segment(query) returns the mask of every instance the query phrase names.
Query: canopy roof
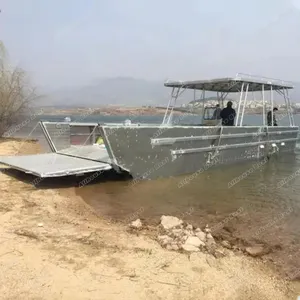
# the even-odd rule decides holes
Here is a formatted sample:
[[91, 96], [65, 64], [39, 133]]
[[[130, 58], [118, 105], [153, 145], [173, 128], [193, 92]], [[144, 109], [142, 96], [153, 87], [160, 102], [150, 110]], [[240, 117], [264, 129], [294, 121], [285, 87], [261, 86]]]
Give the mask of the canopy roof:
[[208, 80], [186, 81], [168, 81], [163, 84], [167, 87], [180, 88], [201, 90], [217, 92], [232, 93], [237, 92], [241, 92], [243, 84], [244, 83], [243, 91], [246, 91], [247, 86], [249, 83], [248, 91], [254, 91], [252, 92], [260, 91], [264, 88], [265, 91], [273, 89], [273, 90], [294, 89], [293, 85], [289, 82], [284, 81], [280, 80], [254, 76], [241, 74], [237, 74], [235, 77], [231, 77], [215, 79]]

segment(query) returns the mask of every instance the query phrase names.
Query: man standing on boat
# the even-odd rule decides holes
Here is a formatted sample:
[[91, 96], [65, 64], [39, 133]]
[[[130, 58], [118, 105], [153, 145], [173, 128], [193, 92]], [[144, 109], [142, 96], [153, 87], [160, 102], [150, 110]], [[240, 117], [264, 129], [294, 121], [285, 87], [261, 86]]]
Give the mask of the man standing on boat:
[[227, 102], [227, 107], [222, 110], [220, 114], [220, 115], [222, 119], [222, 126], [234, 126], [234, 121], [236, 114], [235, 110], [232, 107], [232, 102], [230, 101]]
[[[275, 116], [275, 111], [278, 111], [278, 109], [279, 108], [275, 107], [273, 108], [273, 112], [271, 111], [270, 110], [267, 114], [267, 122], [268, 126], [272, 126], [277, 126], [277, 122]], [[273, 117], [273, 125], [272, 124], [272, 115]]]

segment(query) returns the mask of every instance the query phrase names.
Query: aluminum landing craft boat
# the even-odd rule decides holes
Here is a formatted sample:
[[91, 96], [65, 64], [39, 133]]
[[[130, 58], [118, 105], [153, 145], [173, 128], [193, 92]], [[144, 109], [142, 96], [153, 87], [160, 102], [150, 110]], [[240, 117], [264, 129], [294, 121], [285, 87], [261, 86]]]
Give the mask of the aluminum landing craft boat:
[[[112, 124], [57, 122], [39, 122], [52, 153], [22, 156], [0, 156], [0, 162], [15, 169], [41, 177], [54, 177], [70, 175], [80, 175], [91, 172], [100, 172], [114, 168], [118, 172], [129, 172], [133, 178], [155, 178], [194, 173], [213, 164], [231, 163], [253, 159], [261, 159], [269, 156], [274, 153], [282, 155], [287, 152], [294, 152], [298, 134], [298, 129], [295, 125], [288, 91], [293, 88], [292, 84], [283, 81], [265, 78], [260, 78], [238, 73], [235, 77], [209, 80], [177, 82], [166, 81], [165, 86], [172, 88], [172, 94], [167, 106], [162, 124], [135, 124], [128, 122], [121, 124]], [[172, 117], [178, 97], [184, 92], [190, 89], [194, 90], [194, 101], [198, 90], [202, 92], [199, 101], [203, 99], [203, 116], [201, 125], [181, 125], [177, 122], [172, 122]], [[214, 108], [204, 105], [205, 91], [215, 92], [221, 109], [227, 96], [232, 93], [241, 93], [236, 108], [235, 126], [220, 126], [220, 120], [212, 119], [212, 112]], [[258, 126], [244, 126], [244, 116], [248, 95], [253, 92], [259, 92], [263, 102], [262, 109], [262, 124]], [[286, 105], [286, 115], [289, 121], [289, 126], [266, 126], [266, 114], [268, 110], [273, 110], [274, 103], [273, 96], [274, 92], [283, 97]], [[265, 93], [270, 94], [270, 101], [265, 101]]]

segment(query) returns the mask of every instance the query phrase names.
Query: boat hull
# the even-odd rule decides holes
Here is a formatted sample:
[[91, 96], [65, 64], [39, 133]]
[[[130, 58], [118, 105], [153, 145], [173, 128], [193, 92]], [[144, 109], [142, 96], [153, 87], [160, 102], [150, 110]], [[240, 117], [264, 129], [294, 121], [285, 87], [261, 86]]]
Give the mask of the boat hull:
[[[52, 177], [81, 174], [98, 171], [104, 171], [113, 168], [118, 172], [128, 172], [136, 180], [200, 173], [215, 165], [224, 164], [231, 164], [242, 161], [267, 159], [273, 155], [282, 155], [294, 152], [298, 135], [298, 127], [272, 127], [250, 126], [232, 127], [212, 126], [175, 126], [145, 125], [133, 124], [129, 125], [119, 124], [104, 124], [106, 125], [79, 123], [72, 124], [44, 122], [41, 125], [49, 146], [53, 153], [45, 155], [34, 156], [0, 157], [0, 162], [13, 168], [42, 177]], [[76, 139], [76, 145], [72, 144]], [[101, 141], [100, 145], [95, 141]], [[35, 161], [40, 161], [36, 165]]]
[[102, 135], [111, 160], [114, 165], [130, 173], [135, 178], [147, 178], [152, 179], [160, 177], [166, 177], [197, 172], [217, 164], [228, 164], [251, 159], [261, 159], [269, 157], [275, 153], [279, 155], [288, 152], [294, 152], [298, 134], [298, 127], [272, 127], [250, 126], [237, 127], [181, 126], [164, 127], [158, 126], [112, 126], [107, 125], [100, 128]]

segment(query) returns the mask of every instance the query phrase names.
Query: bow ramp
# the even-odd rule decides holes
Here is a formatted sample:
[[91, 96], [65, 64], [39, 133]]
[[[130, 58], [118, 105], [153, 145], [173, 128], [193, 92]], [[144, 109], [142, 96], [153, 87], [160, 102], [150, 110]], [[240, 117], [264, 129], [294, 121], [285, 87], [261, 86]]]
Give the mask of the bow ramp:
[[85, 173], [108, 170], [112, 169], [108, 155], [106, 150], [96, 145], [84, 146], [79, 147], [73, 146], [56, 153], [49, 153], [32, 155], [18, 156], [0, 156], [0, 163], [15, 169], [44, 178], [49, 177], [57, 177], [71, 175], [80, 175]]

